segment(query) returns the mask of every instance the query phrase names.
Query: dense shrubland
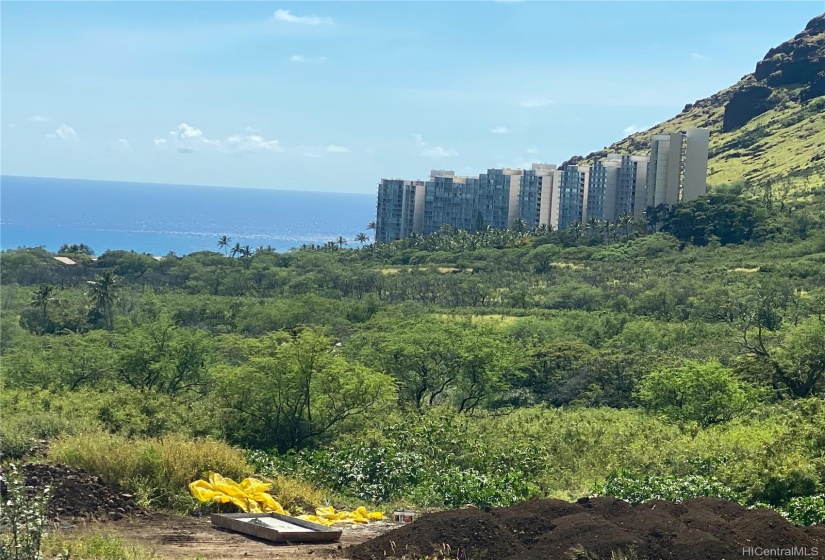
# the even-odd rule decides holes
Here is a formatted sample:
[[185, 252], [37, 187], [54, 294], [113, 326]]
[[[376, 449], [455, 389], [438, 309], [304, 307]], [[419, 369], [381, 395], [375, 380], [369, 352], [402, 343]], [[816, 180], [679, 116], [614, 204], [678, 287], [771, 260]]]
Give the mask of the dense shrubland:
[[[238, 252], [235, 259], [214, 251], [158, 259], [127, 251], [106, 251], [95, 260], [89, 247], [68, 244], [62, 250], [78, 264], [65, 266], [43, 249], [23, 248], [2, 253], [2, 452], [5, 457], [25, 457], [40, 439], [53, 440], [50, 458], [86, 467], [141, 489], [147, 501], [179, 509], [186, 504], [171, 486], [211, 468], [252, 469], [286, 481], [284, 491], [307, 480], [339, 499], [440, 507], [507, 504], [534, 496], [575, 497], [601, 489], [636, 499], [686, 488], [685, 492], [728, 494], [747, 504], [764, 503], [783, 508], [796, 520], [815, 518], [825, 486], [825, 238], [820, 205], [770, 207], [729, 190], [671, 209], [658, 209], [648, 221], [582, 225], [563, 232], [524, 228], [470, 233], [445, 229], [431, 236], [348, 250], [339, 242], [280, 254], [264, 249]], [[191, 442], [191, 458], [163, 459], [167, 441]], [[128, 446], [141, 451], [131, 463], [116, 464]], [[203, 455], [193, 449], [216, 444], [224, 451]], [[250, 452], [243, 458], [220, 441]]]

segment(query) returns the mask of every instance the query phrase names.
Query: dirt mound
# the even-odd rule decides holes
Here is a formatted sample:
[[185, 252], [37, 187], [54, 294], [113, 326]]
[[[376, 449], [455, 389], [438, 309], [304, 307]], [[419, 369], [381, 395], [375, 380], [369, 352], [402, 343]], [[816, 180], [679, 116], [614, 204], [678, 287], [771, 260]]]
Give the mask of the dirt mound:
[[498, 560], [504, 558], [526, 558], [526, 550], [512, 530], [503, 526], [490, 514], [474, 508], [460, 510], [451, 510], [425, 516], [418, 521], [389, 532], [377, 538], [353, 547], [350, 554], [352, 558], [367, 560], [367, 559], [405, 556], [415, 558], [431, 555], [442, 555], [453, 558], [461, 558], [463, 548], [466, 558], [474, 560]]
[[[79, 518], [103, 520], [117, 520], [127, 516], [146, 514], [135, 502], [134, 497], [115, 485], [108, 484], [101, 478], [83, 470], [57, 464], [28, 464], [18, 468], [23, 477], [25, 485], [33, 491], [49, 486], [52, 491], [52, 496], [48, 509], [48, 517], [55, 520], [71, 518]], [[6, 487], [3, 483], [2, 494], [6, 496]]]
[[425, 515], [415, 522], [347, 550], [349, 557], [358, 560], [370, 560], [442, 554], [445, 544], [450, 548], [450, 558], [462, 558], [459, 550], [464, 549], [466, 560], [507, 559], [536, 560], [586, 558], [610, 559], [613, 551], [634, 552], [641, 558], [699, 560], [741, 557], [744, 547], [781, 549], [800, 548], [825, 550], [825, 527], [796, 527], [774, 512], [767, 510], [749, 510], [733, 502], [712, 498], [701, 498], [679, 503], [655, 501], [636, 506], [611, 498], [585, 499], [572, 503], [555, 500], [536, 500], [487, 512], [475, 509], [455, 510]]

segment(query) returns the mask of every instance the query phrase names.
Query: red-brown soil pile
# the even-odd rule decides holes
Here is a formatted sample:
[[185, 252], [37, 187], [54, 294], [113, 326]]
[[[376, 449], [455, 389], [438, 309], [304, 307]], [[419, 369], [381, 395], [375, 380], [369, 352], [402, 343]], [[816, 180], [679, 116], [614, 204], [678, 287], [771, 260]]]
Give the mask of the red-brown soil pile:
[[796, 527], [774, 512], [763, 509], [749, 510], [733, 502], [712, 498], [693, 499], [680, 504], [663, 501], [654, 501], [635, 506], [614, 498], [592, 498], [572, 503], [556, 500], [536, 500], [487, 512], [476, 509], [453, 510], [426, 515], [414, 522], [347, 550], [349, 557], [358, 560], [431, 556], [455, 558], [470, 560], [542, 560], [580, 558], [610, 559], [615, 550], [641, 559], [709, 560], [744, 558], [743, 547], [779, 549], [806, 548], [809, 555], [816, 546], [820, 554], [825, 554], [825, 527]]
[[[56, 464], [28, 464], [19, 468], [26, 486], [32, 493], [49, 486], [52, 496], [48, 506], [48, 515], [50, 519], [79, 518], [105, 520], [116, 520], [129, 515], [144, 515], [143, 511], [136, 503], [133, 496], [125, 492], [119, 487], [107, 483], [102, 479], [83, 470]], [[2, 483], [0, 491], [5, 498], [6, 492], [5, 483]]]

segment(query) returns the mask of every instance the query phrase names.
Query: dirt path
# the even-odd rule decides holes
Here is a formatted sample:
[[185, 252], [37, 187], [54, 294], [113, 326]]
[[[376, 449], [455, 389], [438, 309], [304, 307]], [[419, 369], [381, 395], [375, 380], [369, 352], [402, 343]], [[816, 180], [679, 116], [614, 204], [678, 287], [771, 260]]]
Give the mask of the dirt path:
[[271, 543], [236, 533], [213, 528], [208, 517], [198, 518], [155, 513], [148, 519], [125, 519], [114, 522], [99, 522], [87, 523], [65, 529], [66, 535], [112, 534], [153, 551], [163, 559], [174, 560], [239, 560], [262, 559], [318, 560], [342, 557], [341, 551], [348, 546], [366, 541], [396, 527], [393, 523], [378, 522], [368, 525], [344, 526], [340, 542], [332, 544], [283, 545]]

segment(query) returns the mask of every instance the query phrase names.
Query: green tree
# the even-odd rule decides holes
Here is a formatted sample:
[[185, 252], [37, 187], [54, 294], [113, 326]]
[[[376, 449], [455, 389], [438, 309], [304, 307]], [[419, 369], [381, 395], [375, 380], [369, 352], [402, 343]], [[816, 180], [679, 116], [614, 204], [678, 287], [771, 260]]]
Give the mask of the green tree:
[[678, 367], [667, 367], [653, 371], [643, 378], [638, 394], [640, 400], [646, 409], [662, 413], [673, 420], [681, 422], [696, 422], [703, 428], [732, 419], [742, 414], [755, 404], [756, 393], [752, 387], [737, 378], [733, 372], [716, 361], [701, 362], [689, 361]]
[[344, 358], [328, 336], [318, 330], [305, 330], [293, 337], [284, 333], [271, 333], [261, 338], [239, 341], [246, 360], [239, 366], [225, 368], [221, 373], [218, 397], [226, 417], [228, 431], [236, 442], [263, 448], [274, 447], [281, 453], [331, 439], [349, 429], [371, 423], [393, 401], [394, 391], [392, 380], [386, 375]]
[[98, 275], [94, 281], [89, 281], [90, 287], [88, 294], [92, 303], [92, 312], [95, 318], [102, 318], [105, 322], [106, 328], [111, 331], [114, 327], [113, 315], [114, 311], [114, 304], [118, 297], [117, 293], [120, 287], [119, 279], [112, 271], [106, 270], [102, 275]]
[[740, 346], [756, 360], [758, 364], [769, 371], [773, 388], [795, 399], [820, 394], [825, 390], [825, 323], [822, 316], [814, 315], [800, 320], [795, 316], [798, 306], [797, 294], [786, 285], [766, 285], [760, 287], [752, 297], [740, 304], [739, 325], [741, 332]]
[[527, 259], [533, 266], [536, 273], [541, 274], [547, 273], [551, 270], [551, 266], [554, 261], [558, 259], [561, 253], [561, 249], [557, 245], [549, 244], [544, 244], [534, 249], [528, 254]]
[[117, 344], [121, 349], [118, 366], [118, 374], [121, 380], [135, 389], [173, 395], [189, 391], [203, 391], [209, 382], [208, 365], [210, 360], [209, 337], [205, 332], [177, 327], [167, 316], [161, 316], [157, 320], [147, 323], [120, 336]]
[[822, 396], [825, 392], [825, 321], [815, 317], [809, 317], [790, 329], [784, 338], [780, 347], [774, 352], [776, 361], [780, 367], [782, 381], [791, 388], [794, 395], [799, 397], [814, 396]]

